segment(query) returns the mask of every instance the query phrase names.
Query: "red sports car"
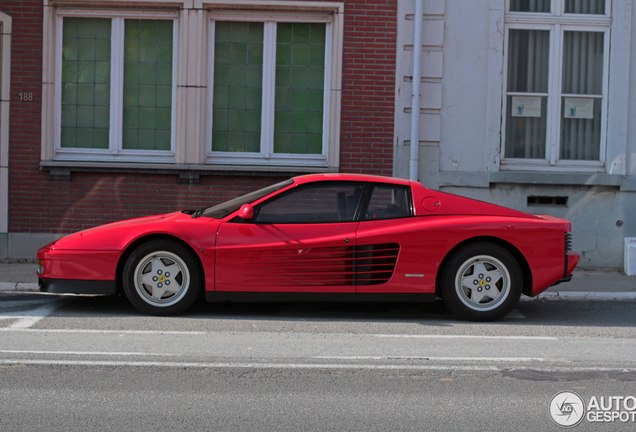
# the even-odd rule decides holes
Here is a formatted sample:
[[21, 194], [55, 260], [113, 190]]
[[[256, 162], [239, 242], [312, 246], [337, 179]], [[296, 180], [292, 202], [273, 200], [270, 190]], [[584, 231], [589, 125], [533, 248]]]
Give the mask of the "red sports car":
[[38, 250], [40, 291], [57, 293], [116, 294], [123, 291], [134, 306], [147, 314], [170, 315], [186, 311], [204, 290], [207, 301], [287, 301], [291, 300], [418, 301], [442, 298], [453, 312], [464, 319], [487, 321], [503, 317], [515, 306], [521, 294], [535, 296], [556, 283], [570, 280], [580, 255], [571, 254], [571, 223], [554, 217], [529, 214], [462, 197], [427, 189], [417, 182], [394, 178], [347, 174], [319, 174], [296, 177], [212, 207], [134, 219], [101, 226], [69, 235]]

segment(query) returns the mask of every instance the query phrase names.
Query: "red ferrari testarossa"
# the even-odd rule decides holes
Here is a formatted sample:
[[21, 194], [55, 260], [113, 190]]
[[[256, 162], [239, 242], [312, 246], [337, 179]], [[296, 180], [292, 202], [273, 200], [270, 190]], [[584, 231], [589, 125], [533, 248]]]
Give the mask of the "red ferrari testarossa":
[[571, 253], [571, 223], [554, 217], [530, 214], [425, 188], [417, 182], [394, 178], [348, 174], [319, 174], [296, 177], [212, 207], [122, 221], [71, 234], [38, 250], [40, 291], [57, 293], [112, 294], [124, 292], [132, 304], [142, 312], [157, 315], [178, 314], [192, 305], [203, 289], [208, 301], [300, 301], [304, 300], [369, 301], [424, 301], [441, 297], [453, 312], [464, 319], [487, 321], [504, 317], [516, 304], [521, 294], [533, 297], [554, 284], [569, 280], [580, 256]]

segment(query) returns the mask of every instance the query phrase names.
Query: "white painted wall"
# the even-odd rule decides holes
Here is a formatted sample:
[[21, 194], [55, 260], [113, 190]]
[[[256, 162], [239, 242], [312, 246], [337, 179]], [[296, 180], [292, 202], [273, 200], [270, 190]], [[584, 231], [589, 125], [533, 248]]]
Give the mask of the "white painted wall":
[[[626, 171], [627, 175], [636, 177], [636, 87], [636, 60], [636, 29], [636, 15], [630, 6], [630, 17], [632, 21], [631, 32], [631, 43], [632, 51], [629, 57], [630, 72], [628, 81], [624, 84], [623, 88], [629, 100], [628, 117], [628, 121], [626, 157]], [[636, 184], [636, 179], [633, 180]]]
[[[612, 0], [612, 16], [606, 172], [601, 174], [508, 172], [500, 171], [504, 18], [505, 0], [437, 1], [424, 0], [435, 11], [435, 15], [424, 18], [437, 20], [433, 33], [435, 46], [423, 45], [423, 71], [429, 71], [423, 82], [433, 84], [434, 92], [423, 86], [420, 137], [420, 181], [426, 186], [480, 199], [531, 213], [545, 213], [570, 220], [573, 224], [574, 250], [582, 255], [580, 268], [623, 268], [623, 237], [636, 237], [636, 83], [636, 14], [632, 14], [632, 0]], [[396, 121], [394, 175], [408, 177], [410, 90], [409, 78], [412, 61], [413, 26], [408, 24], [408, 16], [414, 9], [414, 0], [398, 0], [398, 40], [396, 94]], [[528, 206], [527, 196], [568, 196], [568, 206]]]
[[[441, 125], [442, 91], [442, 80], [444, 57], [442, 50], [444, 42], [444, 26], [445, 0], [424, 0], [424, 11], [422, 49], [422, 76], [421, 80], [419, 152], [419, 180], [429, 187], [437, 187], [437, 179]], [[415, 0], [398, 1], [397, 63], [396, 68], [396, 100], [394, 150], [394, 175], [409, 179], [410, 132], [414, 27]]]
[[474, 0], [467, 2], [448, 1], [445, 18], [446, 36], [443, 49], [445, 56], [443, 75], [443, 99], [441, 112], [442, 120], [440, 155], [440, 171], [450, 171], [485, 172], [485, 150], [488, 86], [488, 33], [489, 19], [488, 0]]

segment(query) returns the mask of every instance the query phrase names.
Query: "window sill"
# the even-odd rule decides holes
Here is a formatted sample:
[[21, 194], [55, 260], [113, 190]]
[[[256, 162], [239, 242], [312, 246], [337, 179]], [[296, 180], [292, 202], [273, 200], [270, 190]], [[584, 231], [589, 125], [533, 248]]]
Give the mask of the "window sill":
[[576, 173], [570, 172], [552, 173], [528, 171], [500, 171], [491, 173], [477, 172], [440, 172], [439, 187], [475, 187], [488, 188], [492, 183], [542, 185], [565, 185], [608, 186], [619, 187], [624, 191], [636, 190], [636, 177], [627, 177], [620, 175], [601, 173]]
[[554, 172], [533, 172], [521, 171], [519, 172], [502, 171], [498, 172], [490, 173], [489, 183], [511, 183], [534, 184], [563, 185], [582, 185], [605, 186], [611, 186], [620, 187], [625, 177], [622, 175], [615, 175], [603, 173], [584, 173], [562, 172], [558, 173]]
[[177, 176], [179, 184], [199, 184], [201, 175], [219, 176], [230, 175], [243, 175], [259, 177], [268, 177], [291, 176], [313, 173], [330, 173], [339, 172], [338, 167], [330, 167], [268, 166], [240, 165], [221, 165], [185, 164], [114, 163], [109, 162], [53, 161], [44, 159], [40, 164], [40, 170], [48, 172], [51, 181], [71, 182], [72, 172], [154, 174], [173, 175]]

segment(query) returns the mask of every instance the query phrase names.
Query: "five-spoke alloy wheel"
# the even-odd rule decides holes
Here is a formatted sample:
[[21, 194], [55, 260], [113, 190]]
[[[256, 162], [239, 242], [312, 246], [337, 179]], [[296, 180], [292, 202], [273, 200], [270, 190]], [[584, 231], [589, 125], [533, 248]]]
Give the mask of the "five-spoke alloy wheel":
[[190, 249], [183, 245], [174, 241], [166, 240], [152, 240], [136, 248], [126, 262], [123, 272], [123, 284], [125, 293], [133, 305], [142, 312], [154, 315], [170, 315], [182, 312], [188, 308], [196, 300], [202, 284], [202, 273], [196, 257]]
[[468, 245], [460, 249], [450, 256], [441, 273], [441, 293], [446, 304], [454, 313], [463, 318], [478, 321], [489, 321], [498, 319], [508, 314], [517, 303], [521, 293], [522, 275], [520, 267], [512, 254], [504, 248], [496, 244], [481, 242]]

